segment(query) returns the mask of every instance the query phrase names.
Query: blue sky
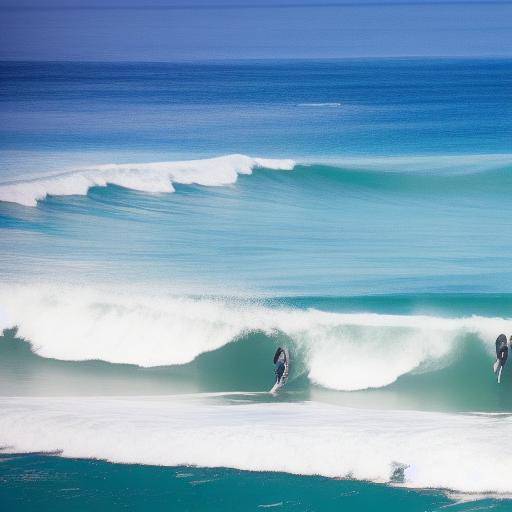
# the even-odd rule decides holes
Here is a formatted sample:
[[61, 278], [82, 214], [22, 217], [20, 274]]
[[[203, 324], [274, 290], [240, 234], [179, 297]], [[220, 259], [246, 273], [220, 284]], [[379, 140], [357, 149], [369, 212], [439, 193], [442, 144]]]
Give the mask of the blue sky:
[[20, 0], [14, 1], [0, 0], [0, 59], [21, 60], [164, 61], [228, 59], [385, 57], [428, 56], [512, 56], [512, 2], [505, 0], [490, 1], [436, 0], [432, 1], [378, 0], [343, 1], [279, 0], [183, 0], [179, 1], [149, 0], [144, 2], [135, 0]]

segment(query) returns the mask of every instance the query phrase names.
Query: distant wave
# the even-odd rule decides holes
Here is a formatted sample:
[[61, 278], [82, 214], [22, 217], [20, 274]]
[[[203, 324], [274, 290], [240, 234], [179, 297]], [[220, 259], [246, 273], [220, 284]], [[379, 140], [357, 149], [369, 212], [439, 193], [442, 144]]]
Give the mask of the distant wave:
[[171, 397], [79, 398], [0, 398], [0, 441], [13, 452], [59, 452], [66, 457], [95, 458], [116, 462], [171, 466], [194, 465], [205, 467], [229, 467], [257, 471], [274, 471], [362, 480], [402, 485], [414, 488], [441, 488], [465, 492], [508, 493], [512, 491], [512, 484], [506, 476], [512, 472], [512, 446], [507, 440], [512, 436], [512, 417], [508, 416], [433, 413], [429, 412], [356, 409], [309, 402], [295, 403], [224, 404], [196, 395], [196, 399], [185, 401]]
[[446, 366], [462, 335], [476, 334], [491, 353], [497, 332], [512, 332], [512, 320], [484, 317], [443, 318], [423, 315], [389, 315], [369, 313], [348, 314], [287, 307], [272, 307], [251, 302], [148, 295], [129, 293], [123, 294], [90, 288], [34, 285], [30, 287], [5, 287], [0, 293], [0, 328], [19, 326], [19, 335], [31, 342], [35, 351], [41, 356], [66, 360], [84, 360], [99, 359], [114, 363], [129, 363], [141, 366], [176, 365], [188, 363], [201, 354], [216, 350], [251, 332], [262, 332], [271, 337], [285, 336], [293, 346], [293, 351], [303, 359], [304, 370], [313, 383], [336, 390], [355, 390], [387, 386], [402, 375], [415, 371], [428, 371]]
[[90, 187], [112, 184], [139, 191], [152, 193], [165, 192], [174, 192], [173, 183], [186, 184], [196, 184], [206, 186], [220, 186], [235, 183], [239, 174], [251, 174], [254, 168], [262, 167], [270, 169], [292, 170], [296, 163], [289, 159], [275, 159], [253, 158], [248, 156], [235, 154], [215, 158], [185, 161], [102, 165], [28, 180], [0, 183], [0, 201], [13, 202], [28, 206], [36, 206], [38, 201], [50, 195], [60, 196], [69, 195], [86, 195]]
[[317, 103], [312, 102], [308, 103], [301, 103], [297, 104], [297, 106], [302, 107], [340, 107], [342, 103], [334, 102], [329, 102]]

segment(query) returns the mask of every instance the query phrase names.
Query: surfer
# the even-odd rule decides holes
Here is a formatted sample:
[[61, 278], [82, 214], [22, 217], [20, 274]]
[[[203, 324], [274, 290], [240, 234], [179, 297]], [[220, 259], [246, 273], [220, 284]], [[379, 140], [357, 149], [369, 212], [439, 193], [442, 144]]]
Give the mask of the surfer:
[[287, 349], [284, 349], [279, 346], [274, 356], [273, 361], [276, 366], [275, 370], [276, 380], [271, 392], [273, 395], [286, 383], [288, 375], [289, 367], [289, 357]]
[[276, 378], [276, 382], [280, 381], [284, 373], [285, 369], [286, 355], [284, 350], [279, 346], [274, 356], [274, 363], [276, 366], [275, 370]]
[[[498, 384], [500, 383], [502, 370], [507, 360], [508, 354], [508, 347], [506, 335], [500, 334], [496, 340], [495, 347], [496, 345], [496, 361], [494, 364], [494, 371], [497, 375]], [[512, 341], [512, 335], [511, 337], [511, 343]]]

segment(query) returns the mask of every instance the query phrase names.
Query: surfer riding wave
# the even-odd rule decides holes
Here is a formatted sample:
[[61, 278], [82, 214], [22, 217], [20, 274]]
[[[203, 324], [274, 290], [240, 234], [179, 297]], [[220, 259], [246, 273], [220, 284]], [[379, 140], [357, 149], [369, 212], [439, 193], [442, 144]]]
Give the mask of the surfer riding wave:
[[496, 361], [494, 364], [494, 371], [497, 375], [498, 384], [499, 382], [500, 384], [502, 371], [506, 363], [508, 356], [508, 350], [507, 339], [505, 334], [500, 334], [496, 340]]
[[274, 385], [270, 393], [276, 393], [280, 388], [284, 386], [287, 380], [289, 371], [289, 355], [288, 350], [278, 347], [278, 348], [274, 356], [273, 361], [276, 366], [275, 371], [276, 376], [276, 380]]

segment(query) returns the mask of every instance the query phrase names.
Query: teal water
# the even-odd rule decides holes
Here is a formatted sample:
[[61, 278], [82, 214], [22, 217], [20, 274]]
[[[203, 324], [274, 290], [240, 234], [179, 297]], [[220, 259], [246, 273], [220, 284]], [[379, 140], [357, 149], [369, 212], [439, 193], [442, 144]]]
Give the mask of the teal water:
[[507, 502], [482, 498], [468, 503], [449, 499], [442, 493], [434, 491], [419, 492], [351, 481], [335, 480], [318, 477], [300, 477], [277, 473], [252, 473], [221, 468], [207, 469], [186, 467], [168, 468], [134, 465], [114, 465], [101, 461], [68, 460], [38, 454], [28, 455], [1, 456], [0, 460], [1, 498], [5, 505], [21, 511], [37, 509], [76, 510], [110, 510], [114, 507], [135, 510], [167, 510], [174, 508], [185, 511], [208, 510], [291, 510], [337, 510], [341, 507], [350, 510], [373, 511], [378, 503], [378, 510], [411, 511], [437, 511], [449, 506], [450, 510], [461, 511], [477, 510], [483, 507], [487, 510], [500, 511], [509, 510]]
[[[59, 495], [51, 507], [106, 507], [109, 499], [128, 507], [127, 486], [135, 509], [148, 494], [155, 509], [167, 504], [187, 510], [275, 506], [292, 510], [369, 510], [376, 501], [386, 510], [470, 510], [481, 506], [499, 510], [510, 508], [508, 475], [512, 451], [502, 440], [511, 434], [512, 382], [508, 365], [498, 386], [492, 371], [496, 335], [512, 333], [511, 184], [511, 60], [400, 59], [351, 61], [227, 62], [214, 64], [0, 63], [0, 402], [0, 444], [9, 452], [57, 452], [64, 457], [31, 456], [2, 457], [2, 501], [17, 507], [49, 506], [51, 495]], [[267, 393], [273, 382], [272, 354], [279, 345], [288, 347], [292, 355], [291, 377], [283, 393], [274, 398]], [[397, 475], [407, 489], [395, 487]]]

